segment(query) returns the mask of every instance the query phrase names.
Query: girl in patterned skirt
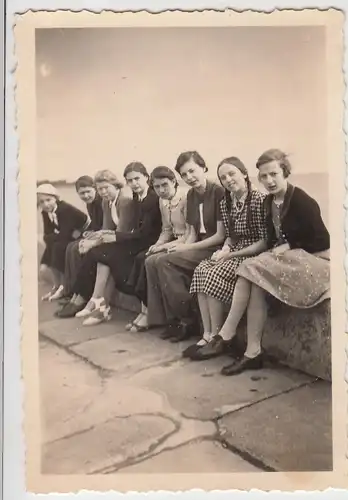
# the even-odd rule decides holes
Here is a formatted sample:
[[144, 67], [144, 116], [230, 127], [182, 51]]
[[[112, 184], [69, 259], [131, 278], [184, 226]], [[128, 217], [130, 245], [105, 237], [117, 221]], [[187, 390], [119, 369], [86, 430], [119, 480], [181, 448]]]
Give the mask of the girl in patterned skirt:
[[189, 357], [210, 341], [220, 330], [223, 324], [225, 304], [231, 302], [237, 278], [236, 271], [243, 260], [259, 253], [265, 249], [264, 241], [266, 236], [265, 220], [263, 207], [265, 195], [252, 187], [246, 168], [239, 158], [231, 157], [222, 160], [218, 166], [217, 174], [222, 185], [225, 189], [225, 195], [220, 204], [220, 209], [226, 233], [226, 239], [222, 248], [214, 253], [212, 257], [201, 262], [195, 269], [190, 290], [191, 294], [197, 294], [204, 332], [202, 339], [196, 344], [191, 346], [184, 351], [183, 356]]
[[330, 297], [330, 266], [329, 259], [330, 237], [322, 219], [318, 203], [301, 189], [288, 183], [287, 179], [291, 171], [291, 166], [286, 155], [281, 150], [271, 149], [261, 155], [256, 165], [259, 171], [259, 179], [269, 193], [265, 202], [267, 237], [267, 251], [255, 257], [245, 260], [239, 267], [237, 271], [238, 278], [229, 315], [219, 334], [215, 336], [209, 344], [198, 351], [198, 358], [204, 359], [214, 353], [223, 353], [236, 333], [237, 326], [246, 310], [247, 312], [247, 348], [242, 359], [222, 369], [223, 375], [234, 375], [246, 370], [262, 368], [263, 362], [261, 346], [262, 335], [267, 315], [267, 294], [290, 306], [300, 308], [311, 308]]

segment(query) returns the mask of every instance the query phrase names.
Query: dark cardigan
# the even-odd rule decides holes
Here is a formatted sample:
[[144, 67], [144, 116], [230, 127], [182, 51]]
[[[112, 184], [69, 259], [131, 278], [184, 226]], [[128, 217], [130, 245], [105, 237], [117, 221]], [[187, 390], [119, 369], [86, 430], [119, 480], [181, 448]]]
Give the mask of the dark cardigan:
[[[322, 219], [319, 205], [316, 201], [300, 188], [288, 185], [280, 215], [282, 236], [288, 243], [291, 249], [301, 248], [310, 253], [321, 252], [330, 248], [330, 237], [327, 229]], [[274, 197], [273, 195], [268, 195], [265, 200], [266, 225], [267, 229], [267, 244], [268, 248], [272, 248], [278, 243], [272, 218], [272, 204]]]
[[134, 216], [132, 231], [122, 231], [116, 230], [116, 242], [126, 242], [139, 251], [149, 247], [157, 241], [162, 228], [162, 223], [161, 214], [159, 206], [159, 198], [153, 189], [149, 188], [146, 197], [140, 202], [135, 194], [132, 203], [132, 208]]
[[79, 235], [73, 233], [82, 232], [87, 221], [87, 215], [72, 205], [64, 201], [58, 201], [56, 213], [58, 222], [58, 228], [50, 219], [47, 212], [42, 212], [44, 235], [44, 240], [46, 244], [53, 243], [57, 241], [63, 241], [67, 242], [72, 241]]

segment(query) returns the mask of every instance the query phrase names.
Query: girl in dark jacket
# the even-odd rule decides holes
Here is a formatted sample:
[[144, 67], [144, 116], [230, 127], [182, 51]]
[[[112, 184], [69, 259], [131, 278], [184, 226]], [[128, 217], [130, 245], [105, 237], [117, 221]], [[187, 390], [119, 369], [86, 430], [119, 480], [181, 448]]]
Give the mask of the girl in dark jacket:
[[42, 212], [44, 237], [43, 238], [46, 246], [41, 261], [41, 270], [47, 267], [52, 271], [54, 286], [50, 292], [42, 297], [42, 299], [52, 301], [60, 298], [64, 292], [63, 284], [65, 267], [65, 256], [67, 245], [79, 237], [86, 228], [89, 222], [88, 216], [75, 207], [61, 200], [55, 187], [50, 184], [42, 184], [37, 187], [37, 197], [38, 205]]
[[291, 167], [287, 157], [281, 150], [271, 149], [262, 154], [256, 163], [260, 181], [269, 193], [265, 201], [267, 236], [264, 252], [257, 256], [246, 260], [240, 265], [237, 271], [238, 278], [229, 315], [221, 330], [208, 345], [203, 347], [197, 354], [197, 359], [205, 359], [226, 351], [232, 338], [235, 336], [237, 327], [245, 311], [247, 311], [247, 349], [242, 359], [222, 369], [222, 375], [234, 375], [246, 370], [262, 368], [263, 362], [261, 343], [263, 330], [267, 315], [267, 294], [290, 306], [298, 308], [311, 308], [330, 297], [330, 237], [322, 219], [318, 203], [301, 189], [288, 183]]

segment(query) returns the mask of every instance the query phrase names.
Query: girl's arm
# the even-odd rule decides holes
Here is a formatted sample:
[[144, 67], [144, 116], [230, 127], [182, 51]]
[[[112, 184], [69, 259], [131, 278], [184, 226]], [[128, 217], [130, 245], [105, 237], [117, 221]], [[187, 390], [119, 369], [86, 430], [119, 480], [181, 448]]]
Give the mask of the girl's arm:
[[225, 240], [223, 245], [222, 250], [227, 250], [229, 251], [232, 244], [232, 241], [229, 235]]
[[255, 256], [267, 250], [267, 245], [266, 240], [259, 240], [259, 241], [248, 246], [242, 249], [235, 251], [231, 251], [228, 258], [243, 257]]
[[192, 229], [190, 235], [190, 236], [186, 242], [187, 249], [204, 249], [212, 247], [217, 246], [223, 242], [225, 237], [225, 229], [222, 221], [217, 221], [217, 230], [215, 234], [203, 240], [199, 241], [193, 241], [193, 233], [195, 233], [194, 229], [191, 225]]
[[184, 236], [185, 240], [185, 244], [192, 244], [196, 242], [197, 240], [197, 236], [194, 227], [191, 225], [187, 224], [187, 228]]

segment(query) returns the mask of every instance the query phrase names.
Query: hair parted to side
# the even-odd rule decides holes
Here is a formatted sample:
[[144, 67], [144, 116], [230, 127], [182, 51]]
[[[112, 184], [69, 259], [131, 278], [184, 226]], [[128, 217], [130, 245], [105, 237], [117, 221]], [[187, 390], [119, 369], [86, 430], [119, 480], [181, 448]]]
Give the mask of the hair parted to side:
[[188, 151], [180, 154], [178, 158], [176, 163], [175, 170], [177, 172], [181, 175], [180, 172], [182, 167], [188, 162], [192, 160], [195, 163], [199, 166], [207, 173], [208, 169], [204, 160], [200, 154], [196, 151]]
[[127, 175], [132, 172], [136, 172], [140, 173], [149, 179], [149, 175], [147, 170], [145, 166], [140, 162], [135, 161], [130, 163], [125, 167], [125, 169], [123, 174], [125, 179]]
[[76, 191], [78, 191], [83, 188], [90, 188], [95, 187], [94, 181], [92, 177], [87, 175], [85, 175], [80, 177], [75, 181], [75, 185]]
[[[217, 175], [222, 185], [219, 174], [219, 170], [223, 164], [227, 164], [231, 165], [235, 167], [245, 176], [245, 180], [247, 188], [247, 196], [245, 201], [245, 205], [247, 210], [247, 221], [249, 226], [251, 222], [251, 206], [250, 208], [251, 201], [251, 197], [252, 187], [248, 171], [244, 164], [238, 157], [233, 156], [224, 159], [218, 164], [217, 171]], [[229, 213], [230, 213], [232, 204], [231, 195], [229, 191], [225, 189], [225, 196], [226, 206]], [[234, 230], [234, 223], [230, 219], [230, 233], [233, 234]]]
[[283, 172], [285, 178], [289, 177], [291, 173], [292, 167], [290, 162], [286, 153], [279, 149], [273, 148], [275, 149], [270, 149], [264, 152], [258, 159], [256, 163], [256, 167], [258, 170], [261, 166], [273, 161], [277, 161]]
[[113, 185], [114, 186], [118, 189], [121, 189], [124, 185], [118, 178], [114, 173], [109, 170], [101, 170], [96, 173], [96, 174], [94, 178], [94, 184], [100, 183], [102, 182], [106, 182]]
[[169, 167], [163, 166], [158, 166], [151, 172], [150, 179], [150, 186], [154, 187], [153, 186], [154, 180], [157, 179], [168, 179], [173, 182], [175, 183], [175, 187], [179, 186], [178, 185], [178, 181], [174, 172]]

